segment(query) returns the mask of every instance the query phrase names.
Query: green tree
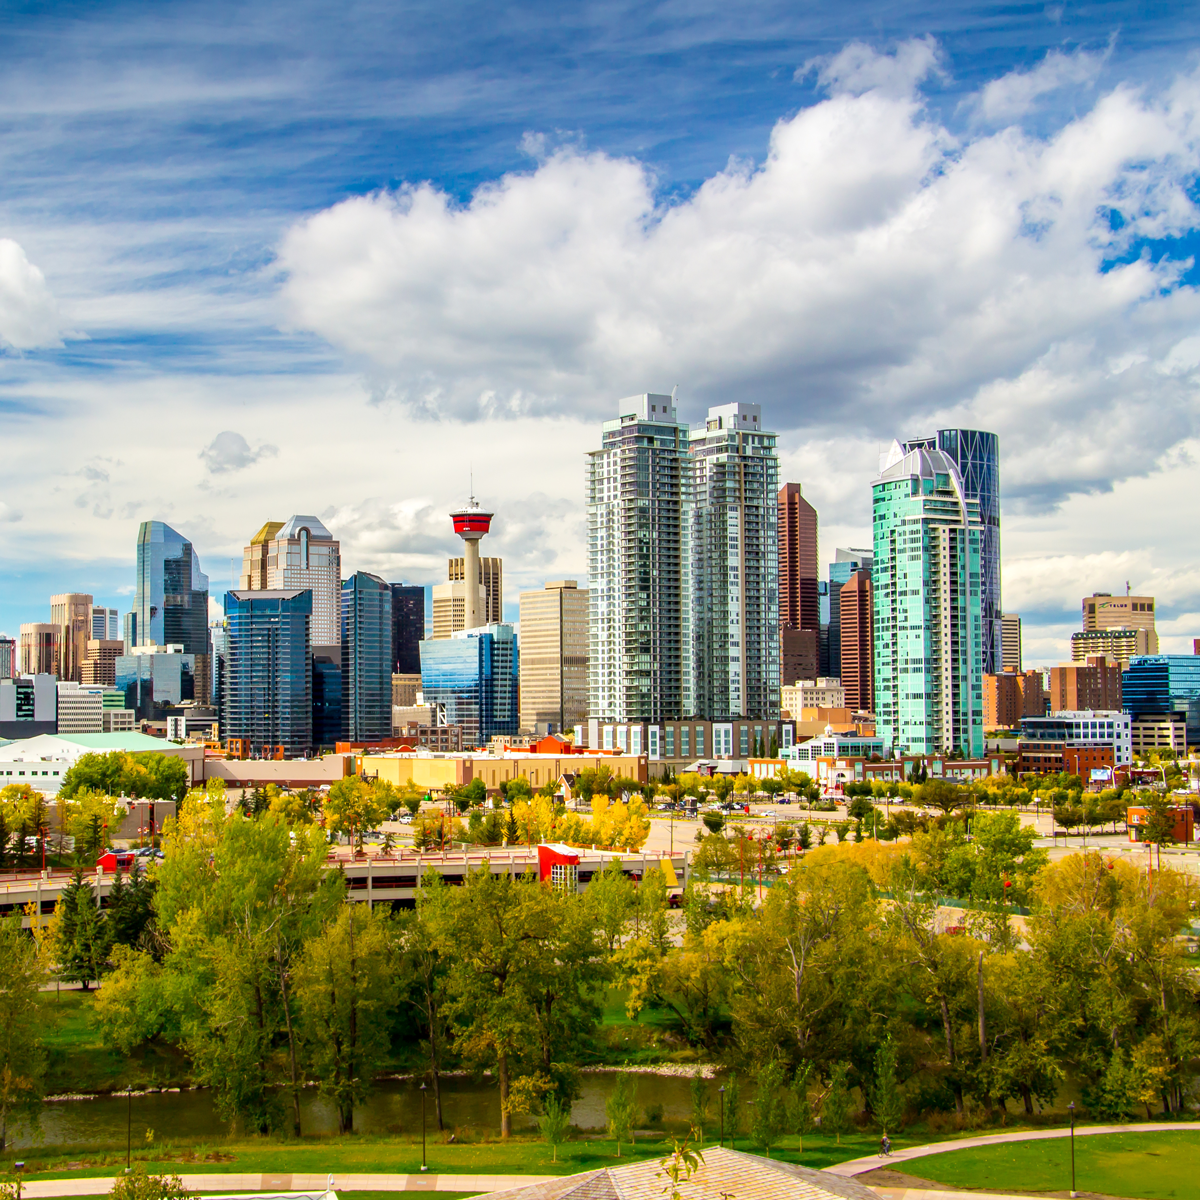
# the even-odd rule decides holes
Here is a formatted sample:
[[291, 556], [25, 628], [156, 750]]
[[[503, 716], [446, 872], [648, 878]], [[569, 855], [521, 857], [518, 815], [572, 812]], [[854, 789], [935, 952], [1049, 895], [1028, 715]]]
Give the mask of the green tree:
[[807, 1060], [798, 1065], [787, 1087], [785, 1102], [788, 1130], [800, 1138], [800, 1149], [803, 1153], [803, 1136], [812, 1130], [814, 1117], [809, 1092], [812, 1075], [812, 1062]]
[[43, 1042], [47, 1015], [41, 990], [48, 976], [37, 945], [22, 932], [22, 913], [18, 911], [0, 919], [0, 1152], [6, 1147], [9, 1121], [13, 1116], [26, 1114], [35, 1118], [42, 1100], [45, 1065]]
[[830, 1075], [830, 1083], [822, 1104], [821, 1123], [823, 1132], [835, 1134], [839, 1146], [841, 1134], [848, 1129], [852, 1102], [847, 1080], [849, 1065], [843, 1061], [833, 1065]]
[[613, 952], [619, 942], [622, 933], [631, 918], [638, 899], [636, 887], [626, 874], [621, 859], [613, 858], [607, 861], [604, 870], [595, 875], [584, 893], [584, 903], [598, 930], [607, 942], [609, 954]]
[[622, 1071], [617, 1074], [614, 1089], [606, 1101], [605, 1106], [608, 1134], [617, 1142], [617, 1156], [621, 1157], [621, 1146], [623, 1141], [632, 1141], [638, 1113], [636, 1080], [630, 1072]]
[[564, 1105], [555, 1095], [550, 1095], [544, 1103], [543, 1110], [538, 1119], [538, 1123], [543, 1139], [552, 1146], [552, 1162], [557, 1162], [557, 1148], [566, 1138], [570, 1125], [570, 1105]]
[[701, 1147], [704, 1143], [705, 1129], [710, 1103], [710, 1099], [707, 1083], [703, 1076], [697, 1073], [693, 1075], [689, 1084], [691, 1104], [691, 1127], [694, 1137]]
[[757, 1143], [762, 1146], [769, 1158], [771, 1145], [776, 1145], [785, 1128], [786, 1110], [784, 1101], [780, 1093], [785, 1081], [783, 1066], [774, 1058], [761, 1067], [757, 1073], [752, 1135]]
[[897, 1058], [893, 1041], [889, 1036], [880, 1046], [875, 1055], [875, 1078], [870, 1092], [872, 1111], [884, 1135], [895, 1134], [903, 1128], [904, 1100], [896, 1074]]
[[702, 821], [711, 834], [719, 834], [724, 828], [726, 821], [724, 815], [718, 812], [708, 812], [703, 815]]
[[735, 1139], [742, 1127], [742, 1115], [739, 1076], [735, 1073], [729, 1076], [725, 1085], [724, 1108], [724, 1125], [725, 1131], [730, 1139], [731, 1148], [734, 1148]]
[[934, 779], [921, 783], [914, 797], [917, 803], [926, 807], [935, 808], [948, 815], [964, 804], [970, 796], [965, 790], [943, 779]]
[[108, 920], [99, 910], [93, 885], [83, 877], [82, 870], [77, 867], [70, 882], [63, 888], [50, 925], [50, 947], [62, 979], [81, 983], [85, 991], [105, 973], [110, 946]]
[[1144, 800], [1146, 815], [1141, 831], [1141, 837], [1143, 842], [1153, 845], [1157, 848], [1158, 866], [1161, 870], [1161, 849], [1164, 844], [1169, 845], [1174, 844], [1175, 840], [1174, 832], [1176, 821], [1175, 815], [1168, 797], [1157, 793], [1147, 794]]
[[309, 1075], [337, 1108], [340, 1133], [353, 1133], [353, 1109], [364, 1101], [388, 1046], [387, 1025], [393, 1003], [393, 973], [395, 946], [389, 919], [359, 904], [347, 903], [321, 932], [306, 942], [295, 969], [295, 990]]
[[327, 830], [332, 833], [354, 836], [356, 848], [362, 849], [364, 834], [387, 818], [395, 806], [395, 793], [391, 785], [381, 781], [367, 782], [358, 775], [339, 780], [331, 785], [324, 809]]

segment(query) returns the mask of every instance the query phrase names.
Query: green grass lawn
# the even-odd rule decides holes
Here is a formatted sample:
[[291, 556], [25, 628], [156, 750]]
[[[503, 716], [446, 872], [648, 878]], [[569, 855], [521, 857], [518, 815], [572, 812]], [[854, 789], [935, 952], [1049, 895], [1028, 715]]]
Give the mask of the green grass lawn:
[[[419, 1137], [357, 1135], [349, 1137], [284, 1140], [231, 1138], [211, 1140], [193, 1150], [180, 1145], [135, 1150], [134, 1159], [153, 1173], [199, 1174], [238, 1173], [358, 1174], [419, 1172], [422, 1152]], [[564, 1175], [646, 1158], [663, 1157], [672, 1150], [672, 1138], [655, 1134], [624, 1145], [619, 1159], [613, 1140], [583, 1136], [559, 1146], [557, 1163], [552, 1162], [551, 1146], [530, 1135], [518, 1135], [505, 1142], [495, 1140], [449, 1145], [430, 1140], [426, 1148], [429, 1172], [443, 1174], [511, 1174]], [[33, 1147], [0, 1155], [0, 1172], [10, 1169], [15, 1157], [24, 1160], [27, 1175], [42, 1179], [114, 1175], [125, 1165], [124, 1145], [101, 1150]], [[790, 1136], [772, 1150], [771, 1156], [817, 1168], [873, 1152], [878, 1144], [874, 1132], [846, 1134], [838, 1145], [833, 1138], [809, 1135], [802, 1140]], [[743, 1136], [737, 1140], [737, 1149], [763, 1153]], [[894, 1139], [898, 1147], [923, 1139]], [[208, 1155], [219, 1152], [222, 1161], [210, 1161]]]
[[186, 1058], [171, 1046], [152, 1044], [127, 1058], [107, 1048], [90, 1020], [95, 993], [67, 989], [45, 993], [49, 1019], [43, 1039], [48, 1059], [47, 1094], [55, 1094], [122, 1090], [126, 1087], [175, 1086], [187, 1082], [190, 1073]]
[[[1076, 1190], [1149, 1200], [1171, 1200], [1198, 1194], [1196, 1161], [1200, 1154], [1200, 1131], [1173, 1131], [1168, 1128], [1151, 1133], [1082, 1136], [1075, 1139]], [[1070, 1138], [1064, 1138], [990, 1146], [949, 1152], [912, 1161], [900, 1168], [912, 1175], [951, 1186], [999, 1191], [1068, 1191], [1070, 1187]]]

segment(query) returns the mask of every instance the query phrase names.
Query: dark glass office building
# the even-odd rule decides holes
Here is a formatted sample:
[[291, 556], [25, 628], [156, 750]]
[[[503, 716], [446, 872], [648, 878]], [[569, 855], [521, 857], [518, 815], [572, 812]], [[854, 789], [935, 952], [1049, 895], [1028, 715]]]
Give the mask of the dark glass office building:
[[135, 712], [137, 720], [161, 720], [184, 701], [205, 700], [203, 692], [197, 690], [196, 661], [198, 656], [176, 652], [135, 653], [115, 658], [115, 685], [124, 694], [124, 707]]
[[1200, 655], [1154, 655], [1133, 657], [1128, 668], [1122, 675], [1122, 695], [1124, 708], [1133, 716], [1164, 714], [1176, 711], [1186, 714], [1186, 739], [1189, 746], [1200, 743]]
[[392, 603], [392, 672], [399, 674], [419, 674], [421, 669], [420, 644], [425, 636], [425, 590], [423, 586], [392, 583], [390, 587]]
[[195, 673], [198, 696], [205, 697], [211, 688], [208, 604], [209, 582], [191, 542], [162, 521], [141, 522], [138, 535], [136, 589], [132, 621], [127, 618], [126, 635], [131, 647], [181, 645], [183, 653], [196, 656]]
[[311, 636], [312, 592], [304, 590], [229, 591], [225, 597], [227, 633], [223, 710], [224, 736], [247, 740], [253, 754], [271, 753], [281, 745], [289, 758], [307, 755], [313, 747], [313, 698]]
[[989, 432], [964, 429], [945, 429], [938, 431], [934, 437], [913, 439], [903, 444], [906, 452], [919, 447], [941, 450], [956, 463], [962, 476], [966, 499], [978, 500], [982, 527], [980, 551], [983, 673], [998, 674], [1003, 668], [1002, 635], [999, 453], [998, 435]]
[[359, 571], [341, 584], [341, 671], [342, 725], [345, 737], [352, 742], [372, 742], [391, 736], [391, 679], [393, 659], [392, 636], [393, 627], [392, 592], [389, 584], [378, 576]]
[[428, 640], [421, 642], [422, 690], [425, 703], [444, 706], [447, 724], [461, 726], [464, 749], [485, 746], [495, 734], [516, 734], [519, 729], [519, 657], [514, 627], [509, 624], [493, 624], [455, 633], [448, 639]]

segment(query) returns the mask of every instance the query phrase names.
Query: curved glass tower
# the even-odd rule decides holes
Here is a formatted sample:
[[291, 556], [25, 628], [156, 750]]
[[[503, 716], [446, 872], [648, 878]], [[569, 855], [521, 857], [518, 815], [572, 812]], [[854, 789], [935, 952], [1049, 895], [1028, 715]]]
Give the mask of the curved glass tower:
[[904, 443], [905, 453], [918, 448], [939, 450], [948, 456], [960, 470], [965, 497], [978, 501], [982, 533], [980, 552], [983, 670], [986, 675], [999, 673], [1003, 666], [1001, 580], [999, 453], [998, 435], [989, 432], [965, 429], [942, 429], [934, 437], [913, 439]]

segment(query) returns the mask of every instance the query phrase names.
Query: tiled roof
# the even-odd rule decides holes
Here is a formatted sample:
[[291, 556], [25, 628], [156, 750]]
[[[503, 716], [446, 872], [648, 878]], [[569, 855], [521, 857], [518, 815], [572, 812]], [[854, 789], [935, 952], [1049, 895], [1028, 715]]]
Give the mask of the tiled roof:
[[[717, 1147], [702, 1150], [703, 1160], [692, 1174], [677, 1185], [682, 1200], [832, 1200], [877, 1200], [876, 1194], [861, 1183], [829, 1173]], [[607, 1168], [490, 1195], [507, 1200], [664, 1200], [674, 1189], [666, 1170], [666, 1160], [657, 1157], [618, 1167]]]

